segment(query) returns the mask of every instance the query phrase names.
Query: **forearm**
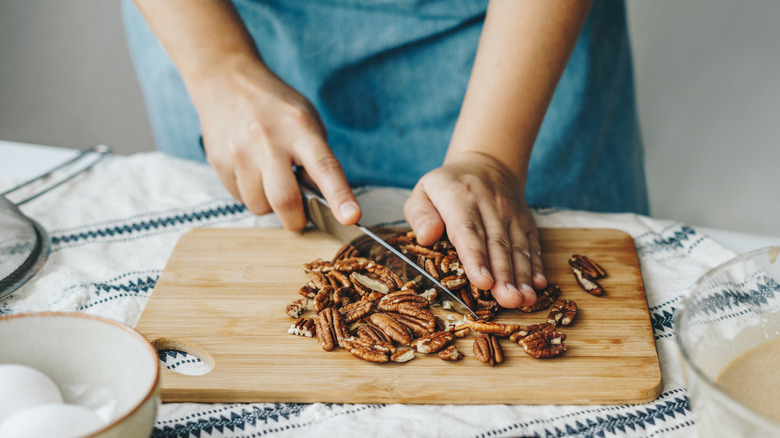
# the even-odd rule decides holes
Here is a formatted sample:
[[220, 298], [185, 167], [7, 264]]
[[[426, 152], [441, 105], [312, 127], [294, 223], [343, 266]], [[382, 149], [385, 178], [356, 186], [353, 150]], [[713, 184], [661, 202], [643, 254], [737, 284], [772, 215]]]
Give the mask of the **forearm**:
[[590, 8], [591, 0], [492, 0], [489, 5], [467, 91], [445, 161], [458, 159], [464, 152], [486, 154], [504, 164], [524, 183], [533, 144], [556, 86], [571, 54]]
[[241, 72], [247, 70], [257, 71], [266, 69], [254, 43], [241, 18], [230, 0], [133, 0], [166, 50], [182, 76], [188, 89], [195, 100], [201, 86], [217, 76], [229, 71]]

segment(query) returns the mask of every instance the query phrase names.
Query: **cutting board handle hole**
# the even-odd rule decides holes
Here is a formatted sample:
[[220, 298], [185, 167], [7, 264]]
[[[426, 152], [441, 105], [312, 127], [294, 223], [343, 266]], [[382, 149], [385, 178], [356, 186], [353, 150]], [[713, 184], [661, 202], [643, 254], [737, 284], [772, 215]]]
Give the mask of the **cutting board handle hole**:
[[150, 341], [158, 353], [158, 356], [162, 365], [170, 370], [181, 374], [194, 376], [207, 374], [213, 370], [215, 362], [212, 356], [201, 346], [193, 342], [183, 339], [162, 337]]

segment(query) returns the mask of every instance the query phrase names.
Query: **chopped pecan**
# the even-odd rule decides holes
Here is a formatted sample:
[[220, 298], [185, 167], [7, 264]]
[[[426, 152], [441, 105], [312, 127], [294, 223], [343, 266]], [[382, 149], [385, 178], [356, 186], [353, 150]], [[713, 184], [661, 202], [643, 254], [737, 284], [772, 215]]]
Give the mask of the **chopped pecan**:
[[577, 310], [577, 305], [573, 300], [560, 299], [554, 303], [548, 316], [548, 324], [567, 326], [571, 324], [575, 317]]
[[290, 317], [295, 318], [300, 318], [301, 314], [308, 308], [308, 299], [304, 297], [300, 299], [295, 300], [290, 304], [286, 306], [286, 312]]
[[400, 290], [410, 290], [414, 292], [419, 292], [419, 286], [417, 282], [413, 281], [408, 281], [402, 286]]
[[510, 335], [510, 341], [514, 342], [519, 343], [526, 337], [532, 334], [542, 331], [555, 331], [556, 326], [552, 324], [548, 323], [542, 323], [538, 324], [535, 324], [524, 327], [520, 327], [518, 331]]
[[361, 300], [344, 306], [339, 309], [339, 311], [343, 316], [346, 323], [351, 323], [360, 319], [369, 314], [374, 309], [374, 302], [367, 300]]
[[485, 363], [491, 366], [502, 363], [504, 360], [504, 354], [496, 336], [481, 334], [476, 337], [473, 345], [473, 349], [475, 356], [480, 362]]
[[464, 272], [460, 261], [456, 253], [450, 253], [443, 257], [439, 265], [439, 268], [443, 274], [453, 273], [456, 275], [460, 275], [464, 274]]
[[520, 307], [519, 310], [526, 313], [544, 310], [550, 307], [557, 299], [560, 296], [561, 292], [560, 288], [555, 284], [550, 284], [548, 287], [541, 291], [537, 291], [537, 302], [533, 306], [527, 307]]
[[401, 323], [387, 313], [375, 313], [370, 316], [370, 321], [381, 328], [389, 337], [403, 345], [407, 346], [411, 344], [412, 340], [411, 333], [407, 326]]
[[451, 290], [455, 290], [463, 288], [469, 284], [467, 277], [464, 275], [452, 275], [442, 278], [440, 282], [447, 288]]
[[466, 318], [463, 321], [472, 329], [483, 334], [489, 334], [501, 337], [507, 337], [516, 332], [520, 329], [520, 326], [516, 324], [506, 324], [489, 321], [482, 321], [478, 320], [476, 321]]
[[595, 296], [600, 296], [604, 294], [604, 291], [601, 285], [595, 280], [591, 278], [584, 274], [584, 272], [577, 268], [571, 267], [572, 272], [578, 284], [582, 289], [591, 294]]
[[359, 338], [368, 339], [375, 341], [392, 342], [392, 338], [389, 337], [381, 328], [371, 322], [362, 326], [357, 329], [357, 335]]
[[434, 318], [434, 323], [435, 331], [443, 331], [447, 329], [445, 322], [440, 317], [436, 316]]
[[446, 348], [438, 353], [439, 358], [446, 361], [457, 361], [463, 359], [463, 354], [459, 351], [455, 345], [451, 345]]
[[[343, 346], [353, 355], [367, 361], [381, 363], [389, 361], [391, 352], [389, 346], [362, 339], [349, 339], [343, 341]], [[393, 352], [395, 351], [393, 347]]]
[[532, 357], [543, 359], [558, 356], [566, 351], [567, 347], [564, 341], [566, 337], [565, 333], [558, 332], [554, 331], [539, 331], [529, 335], [522, 340], [521, 344], [525, 352]]
[[318, 318], [316, 326], [316, 333], [320, 344], [324, 350], [329, 351], [333, 350], [336, 345], [341, 345], [344, 339], [350, 338], [350, 335], [347, 326], [343, 319], [342, 315], [330, 306], [318, 313]]
[[373, 292], [378, 292], [384, 294], [390, 293], [389, 287], [383, 282], [379, 280], [357, 272], [352, 272], [350, 276], [353, 286], [361, 295], [364, 295]]
[[426, 336], [415, 339], [411, 345], [419, 352], [424, 354], [435, 353], [445, 348], [454, 342], [455, 338], [454, 334], [451, 332], [443, 331], [439, 331]]
[[347, 259], [352, 257], [356, 257], [359, 255], [359, 251], [351, 244], [348, 244], [339, 249], [339, 250], [333, 258], [332, 261], [334, 263], [340, 260]]
[[324, 309], [330, 307], [332, 304], [332, 296], [334, 291], [333, 287], [328, 285], [320, 289], [315, 296], [313, 301], [313, 307], [314, 311], [318, 313]]
[[591, 279], [595, 280], [606, 277], [607, 273], [602, 267], [586, 256], [577, 254], [573, 254], [569, 260], [569, 265], [573, 268], [580, 270], [584, 274]]
[[438, 296], [438, 292], [435, 288], [431, 288], [422, 292], [420, 295], [421, 296], [427, 299], [429, 303], [429, 305], [433, 305], [433, 304]]
[[391, 361], [400, 363], [404, 363], [414, 359], [414, 350], [409, 348], [404, 348], [406, 349], [401, 349], [392, 354], [390, 358]]
[[316, 332], [316, 323], [314, 319], [308, 318], [299, 318], [292, 324], [288, 330], [289, 335], [290, 334], [307, 337], [313, 337]]

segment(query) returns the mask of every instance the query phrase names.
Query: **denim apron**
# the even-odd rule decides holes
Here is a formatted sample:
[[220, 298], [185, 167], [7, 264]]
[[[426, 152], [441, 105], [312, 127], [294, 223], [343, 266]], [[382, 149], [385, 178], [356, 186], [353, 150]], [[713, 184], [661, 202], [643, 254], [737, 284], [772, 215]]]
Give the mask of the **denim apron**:
[[[351, 183], [412, 188], [423, 174], [441, 165], [464, 97], [488, 0], [237, 0], [233, 1], [266, 62], [273, 71], [312, 102], [326, 126], [329, 143]], [[546, 114], [532, 153], [526, 191], [528, 205], [562, 207], [582, 210], [648, 213], [642, 146], [635, 107], [631, 58], [623, 0], [596, 0]], [[199, 143], [199, 120], [177, 71], [132, 3], [124, 0], [124, 15], [129, 44], [159, 150], [183, 158], [206, 161]]]

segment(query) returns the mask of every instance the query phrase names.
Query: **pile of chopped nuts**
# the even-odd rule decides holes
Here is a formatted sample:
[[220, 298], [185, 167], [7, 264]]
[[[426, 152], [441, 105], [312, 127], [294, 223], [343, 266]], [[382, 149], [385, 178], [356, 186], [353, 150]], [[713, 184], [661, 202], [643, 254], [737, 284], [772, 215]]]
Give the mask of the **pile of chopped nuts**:
[[[451, 309], [451, 303], [435, 289], [420, 290], [418, 278], [407, 280], [407, 271], [402, 267], [398, 271], [404, 278], [386, 266], [359, 256], [357, 249], [349, 245], [342, 248], [330, 262], [320, 259], [302, 265], [310, 281], [298, 290], [302, 297], [287, 306], [286, 313], [295, 320], [288, 330], [290, 334], [307, 337], [317, 337], [323, 350], [330, 351], [340, 347], [357, 357], [372, 362], [406, 362], [415, 358], [415, 354], [437, 354], [444, 361], [457, 361], [464, 357], [455, 344], [456, 339], [465, 338], [473, 331], [477, 333], [473, 345], [474, 356], [481, 362], [494, 366], [503, 362], [505, 357], [498, 338], [506, 338], [521, 346], [526, 353], [535, 358], [551, 358], [566, 352], [565, 335], [557, 329], [572, 324], [578, 311], [575, 301], [560, 298], [561, 290], [555, 283], [537, 293], [537, 303], [530, 307], [519, 308], [523, 312], [537, 312], [550, 309], [547, 322], [525, 326], [491, 321], [503, 309], [492, 296], [491, 292], [474, 287], [468, 280], [453, 245], [445, 237], [430, 246], [420, 245], [412, 231], [387, 240], [457, 295], [477, 314], [478, 318], [462, 317], [459, 321], [452, 312], [443, 319], [434, 314], [433, 308]], [[587, 292], [603, 291], [595, 280], [606, 275], [604, 270], [585, 256], [573, 255], [570, 264], [577, 281]], [[314, 311], [316, 318], [303, 316], [309, 309]]]

